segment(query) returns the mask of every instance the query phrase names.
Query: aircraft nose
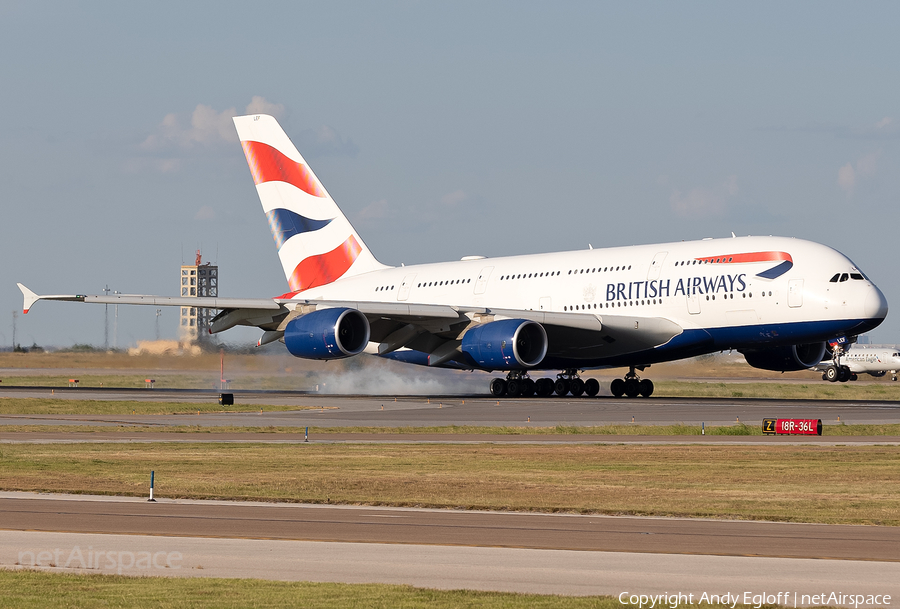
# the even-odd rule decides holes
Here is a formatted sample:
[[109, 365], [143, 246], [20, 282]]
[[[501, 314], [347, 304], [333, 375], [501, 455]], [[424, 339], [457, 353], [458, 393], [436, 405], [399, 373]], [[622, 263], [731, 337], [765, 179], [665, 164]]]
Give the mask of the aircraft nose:
[[888, 304], [886, 298], [879, 288], [873, 285], [867, 294], [864, 305], [864, 313], [866, 318], [871, 319], [884, 319], [888, 311]]

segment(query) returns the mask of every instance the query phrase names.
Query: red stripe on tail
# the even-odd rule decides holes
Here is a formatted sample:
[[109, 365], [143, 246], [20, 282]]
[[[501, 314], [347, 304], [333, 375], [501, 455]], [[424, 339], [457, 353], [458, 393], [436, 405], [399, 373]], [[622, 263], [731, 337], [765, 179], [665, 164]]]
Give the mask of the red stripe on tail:
[[279, 181], [288, 183], [311, 195], [325, 198], [326, 194], [307, 166], [291, 160], [275, 148], [264, 143], [248, 140], [241, 143], [255, 183], [259, 184], [271, 181]]
[[297, 265], [292, 274], [289, 283], [291, 290], [296, 292], [331, 283], [341, 277], [351, 266], [363, 249], [352, 234], [345, 242], [330, 252], [306, 258]]

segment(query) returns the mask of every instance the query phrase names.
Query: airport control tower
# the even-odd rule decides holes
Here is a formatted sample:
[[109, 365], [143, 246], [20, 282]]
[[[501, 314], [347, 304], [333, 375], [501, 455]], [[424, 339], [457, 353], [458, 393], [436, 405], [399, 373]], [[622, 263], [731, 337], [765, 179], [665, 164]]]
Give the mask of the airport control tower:
[[[195, 265], [181, 265], [181, 297], [218, 297], [218, 266], [213, 266], [208, 262], [203, 264], [200, 250], [196, 251]], [[217, 315], [217, 310], [183, 306], [181, 309], [179, 335], [182, 341], [193, 343], [206, 340], [209, 336], [208, 331], [211, 321]]]

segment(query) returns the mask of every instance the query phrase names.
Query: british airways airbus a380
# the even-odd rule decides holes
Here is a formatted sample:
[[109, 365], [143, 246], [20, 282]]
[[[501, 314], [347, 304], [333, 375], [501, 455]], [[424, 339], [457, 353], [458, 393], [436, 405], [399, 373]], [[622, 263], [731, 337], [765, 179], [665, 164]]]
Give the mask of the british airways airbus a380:
[[[817, 365], [825, 357], [826, 343], [845, 344], [882, 323], [889, 309], [884, 295], [846, 256], [829, 247], [804, 240], [776, 237], [743, 237], [496, 258], [466, 257], [460, 261], [389, 268], [376, 260], [273, 117], [253, 114], [234, 121], [291, 290], [268, 299], [189, 298], [125, 295], [38, 295], [21, 285], [25, 313], [39, 299], [110, 303], [206, 307], [220, 310], [209, 331], [215, 334], [241, 324], [263, 329], [260, 345], [281, 339], [294, 357], [339, 360], [366, 351], [411, 364], [505, 372], [507, 377], [492, 379], [489, 390], [496, 396], [596, 395], [601, 387], [596, 379], [580, 380], [579, 370], [626, 366], [630, 372], [609, 386], [615, 396], [651, 396], [653, 382], [637, 377], [648, 365], [729, 349], [738, 349], [752, 366], [775, 371], [802, 370]], [[536, 371], [555, 371], [556, 378], [530, 378]], [[832, 281], [847, 273], [851, 281]]]

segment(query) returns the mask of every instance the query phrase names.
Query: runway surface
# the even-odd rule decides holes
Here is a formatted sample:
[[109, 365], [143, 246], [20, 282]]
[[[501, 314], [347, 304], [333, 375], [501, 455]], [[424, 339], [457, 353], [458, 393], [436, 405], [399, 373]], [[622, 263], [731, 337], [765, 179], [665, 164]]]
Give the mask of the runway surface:
[[900, 562], [900, 528], [864, 526], [623, 517], [342, 506], [163, 500], [154, 503], [126, 498], [60, 496], [48, 499], [31, 493], [0, 493], [0, 515], [3, 529], [41, 531], [305, 540], [310, 541], [397, 543], [601, 551], [870, 560]]
[[[461, 425], [539, 427], [562, 425], [657, 424], [729, 425], [738, 421], [759, 425], [764, 417], [822, 419], [824, 424], [853, 423], [879, 424], [900, 422], [900, 402], [754, 399], [683, 398], [618, 399], [610, 397], [603, 398], [489, 399], [479, 396], [410, 397], [326, 396], [279, 392], [235, 392], [235, 401], [240, 404], [304, 406], [313, 410], [266, 412], [234, 412], [164, 415], [13, 415], [0, 413], [0, 425], [154, 425], [332, 427], [364, 426], [391, 427]], [[187, 391], [73, 389], [68, 391], [55, 391], [54, 396], [66, 399], [165, 401], [216, 404], [219, 393]], [[45, 390], [0, 388], [0, 397], [51, 397]]]
[[341, 443], [363, 443], [380, 444], [403, 443], [472, 444], [534, 444], [551, 445], [574, 444], [633, 444], [656, 445], [694, 444], [715, 445], [759, 445], [776, 446], [781, 445], [852, 446], [875, 445], [900, 445], [900, 436], [713, 436], [610, 435], [588, 434], [478, 434], [418, 433], [318, 433], [314, 431], [308, 436], [304, 433], [193, 433], [171, 432], [47, 432], [43, 431], [25, 432], [4, 432], [0, 425], [0, 444], [141, 443], [159, 442], [182, 443], [240, 443], [285, 444], [309, 443], [318, 444]]
[[[288, 580], [403, 583], [419, 586], [565, 594], [656, 594], [664, 592], [735, 594], [787, 591], [801, 595], [833, 592], [900, 595], [900, 530], [883, 527], [809, 525], [775, 523], [430, 510], [164, 500], [155, 504], [129, 498], [49, 496], [24, 493], [1, 493], [0, 502], [0, 566], [82, 570], [89, 553], [104, 553], [94, 571], [149, 575], [221, 577], [253, 577]], [[158, 568], [148, 562], [143, 572], [134, 565], [134, 556], [143, 552], [160, 556]], [[161, 564], [172, 555], [179, 559], [168, 566]]]

